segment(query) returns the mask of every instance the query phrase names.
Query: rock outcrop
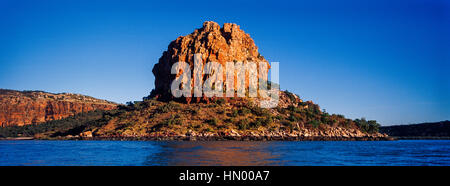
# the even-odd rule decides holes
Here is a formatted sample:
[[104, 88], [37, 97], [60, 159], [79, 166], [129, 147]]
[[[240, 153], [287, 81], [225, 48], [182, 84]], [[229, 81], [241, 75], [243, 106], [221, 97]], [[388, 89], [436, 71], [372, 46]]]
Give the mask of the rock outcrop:
[[[250, 35], [241, 30], [239, 25], [231, 23], [225, 23], [221, 29], [219, 24], [211, 21], [203, 22], [203, 27], [195, 30], [194, 32], [188, 35], [179, 37], [170, 43], [167, 50], [163, 54], [158, 63], [154, 66], [152, 71], [155, 77], [155, 88], [149, 97], [171, 97], [170, 91], [171, 83], [177, 76], [171, 74], [171, 68], [174, 63], [179, 62], [185, 62], [189, 64], [191, 69], [192, 74], [194, 71], [194, 54], [201, 54], [203, 64], [210, 62], [219, 62], [225, 70], [225, 62], [243, 62], [244, 64], [248, 62], [255, 62], [256, 64], [267, 63], [268, 69], [270, 67], [267, 61], [258, 51], [258, 49]], [[259, 78], [267, 80], [267, 73], [257, 73]], [[203, 75], [203, 79], [205, 79], [210, 75]], [[226, 76], [224, 75], [223, 81], [226, 82]], [[248, 87], [248, 78], [246, 81], [246, 87]], [[236, 82], [234, 86], [238, 86]], [[192, 79], [192, 85], [194, 80]]]
[[[390, 140], [389, 136], [378, 132], [379, 124], [372, 120], [358, 119], [352, 120], [338, 114], [329, 114], [311, 101], [303, 101], [299, 96], [287, 91], [280, 91], [278, 83], [270, 83], [270, 95], [276, 95], [275, 106], [259, 92], [259, 96], [239, 96], [231, 98], [205, 97], [204, 95], [196, 98], [196, 103], [191, 103], [190, 96], [176, 98], [170, 93], [173, 80], [186, 80], [184, 74], [171, 74], [173, 64], [179, 62], [186, 62], [189, 66], [193, 77], [195, 71], [205, 68], [194, 64], [201, 56], [203, 65], [209, 62], [216, 62], [221, 64], [223, 69], [229, 61], [235, 64], [250, 64], [265, 65], [269, 66], [267, 60], [259, 54], [258, 49], [250, 36], [240, 29], [238, 25], [227, 23], [221, 28], [216, 22], [204, 22], [203, 27], [186, 36], [181, 36], [172, 42], [152, 70], [155, 76], [155, 87], [150, 96], [143, 100], [120, 106], [115, 110], [103, 113], [94, 117], [83, 117], [79, 115], [73, 118], [79, 125], [56, 130], [51, 128], [25, 134], [40, 139], [91, 139], [128, 140]], [[112, 109], [117, 106], [113, 103], [75, 94], [52, 94], [41, 92], [20, 92], [2, 90], [0, 94], [0, 121], [2, 126], [31, 124], [56, 119], [60, 119], [77, 113], [98, 109]], [[234, 86], [249, 88], [249, 74], [255, 75], [255, 72], [247, 69], [244, 75], [246, 80], [236, 83], [236, 76], [243, 77], [241, 66], [234, 69]], [[0, 135], [18, 137], [15, 127], [10, 127]], [[257, 68], [257, 78], [267, 80], [267, 72]], [[214, 74], [200, 74], [203, 80], [213, 78]], [[189, 104], [179, 103], [184, 99]], [[227, 80], [224, 72], [223, 83]], [[194, 77], [189, 83], [194, 84]]]
[[117, 104], [103, 100], [97, 99], [87, 96], [76, 94], [67, 93], [55, 94], [38, 91], [19, 91], [0, 89], [0, 126], [20, 126], [32, 124], [37, 124], [48, 121], [60, 119], [77, 114], [77, 113], [86, 112], [99, 109], [102, 110], [110, 110], [116, 108]]

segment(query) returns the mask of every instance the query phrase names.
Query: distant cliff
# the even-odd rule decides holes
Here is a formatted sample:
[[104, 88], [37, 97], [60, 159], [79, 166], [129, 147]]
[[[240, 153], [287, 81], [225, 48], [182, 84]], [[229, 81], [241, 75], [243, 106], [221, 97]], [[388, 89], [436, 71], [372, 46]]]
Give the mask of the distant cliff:
[[66, 93], [54, 94], [41, 91], [20, 91], [0, 89], [0, 126], [20, 126], [32, 124], [37, 124], [48, 121], [61, 119], [80, 113], [99, 109], [102, 110], [110, 110], [116, 108], [117, 104], [108, 101], [102, 100], [87, 96], [76, 94]]
[[380, 132], [388, 134], [389, 136], [404, 137], [450, 137], [450, 121], [446, 120], [448, 121], [445, 121], [430, 123], [413, 124], [405, 125], [385, 126], [380, 128]]

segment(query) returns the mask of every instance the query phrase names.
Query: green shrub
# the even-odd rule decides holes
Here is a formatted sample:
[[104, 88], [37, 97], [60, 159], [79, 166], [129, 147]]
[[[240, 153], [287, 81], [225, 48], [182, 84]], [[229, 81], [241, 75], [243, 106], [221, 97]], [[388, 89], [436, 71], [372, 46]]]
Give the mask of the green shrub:
[[238, 111], [240, 115], [244, 116], [250, 113], [251, 111], [247, 108], [243, 107], [245, 108], [242, 108]]
[[295, 116], [291, 115], [290, 115], [288, 119], [290, 121], [294, 122], [298, 120]]
[[258, 118], [253, 122], [251, 123], [251, 127], [253, 128], [257, 128], [261, 126], [267, 127], [268, 126], [273, 122], [273, 120], [271, 116], [267, 117], [262, 117]]
[[193, 108], [189, 110], [190, 113], [194, 115], [197, 115], [198, 114], [200, 109], [194, 108]]
[[283, 118], [284, 117], [280, 115], [276, 115], [278, 116], [275, 116], [275, 119], [279, 120], [280, 122]]
[[170, 112], [176, 110], [180, 108], [180, 105], [179, 104], [172, 101], [168, 103], [161, 106], [157, 108], [156, 112], [161, 113], [165, 113]]
[[288, 97], [292, 102], [296, 102], [296, 98], [294, 94], [286, 90], [285, 92]]
[[273, 122], [273, 117], [271, 116], [267, 116], [263, 121], [262, 125], [266, 127], [266, 126], [270, 126]]
[[230, 112], [230, 117], [237, 117], [239, 114], [238, 110], [234, 109], [235, 110], [232, 110], [231, 114]]
[[206, 128], [202, 131], [207, 132], [214, 132], [214, 129], [213, 129], [209, 127]]
[[217, 126], [219, 124], [219, 120], [216, 118], [211, 119], [207, 120], [207, 123], [213, 126]]
[[379, 127], [382, 126], [375, 121], [377, 120], [370, 120], [368, 121], [364, 118], [360, 118], [362, 119], [355, 119], [354, 121], [355, 123], [361, 131], [369, 133], [376, 133], [379, 131]]
[[220, 98], [216, 100], [216, 104], [221, 105], [225, 104], [226, 102], [226, 100], [222, 98]]
[[268, 109], [261, 108], [257, 106], [253, 106], [251, 107], [250, 108], [252, 113], [253, 113], [258, 116], [266, 116], [271, 115], [271, 114]]
[[337, 114], [337, 117], [340, 118], [345, 119], [345, 116], [341, 114]]
[[316, 120], [311, 120], [313, 121], [309, 121], [308, 124], [312, 126], [314, 128], [318, 128], [320, 126], [320, 122]]
[[182, 124], [181, 119], [181, 117], [177, 114], [178, 115], [173, 115], [169, 118], [159, 123], [163, 126], [181, 125]]
[[289, 129], [291, 131], [294, 129], [295, 123], [287, 120], [283, 120], [285, 121], [282, 121], [282, 125], [283, 125]]
[[323, 113], [321, 117], [321, 122], [325, 124], [330, 124], [331, 125], [332, 124], [331, 119], [328, 113]]
[[245, 119], [239, 121], [238, 126], [239, 129], [241, 130], [245, 130], [249, 128], [249, 121], [246, 117]]
[[287, 108], [287, 110], [288, 110], [292, 113], [293, 112], [297, 112], [297, 113], [301, 112], [301, 109], [297, 107], [295, 107], [291, 105], [290, 104]]
[[367, 132], [371, 133], [375, 133], [379, 132], [379, 128], [382, 126], [380, 124], [375, 121], [377, 120], [370, 120], [368, 121], [369, 127], [369, 128]]

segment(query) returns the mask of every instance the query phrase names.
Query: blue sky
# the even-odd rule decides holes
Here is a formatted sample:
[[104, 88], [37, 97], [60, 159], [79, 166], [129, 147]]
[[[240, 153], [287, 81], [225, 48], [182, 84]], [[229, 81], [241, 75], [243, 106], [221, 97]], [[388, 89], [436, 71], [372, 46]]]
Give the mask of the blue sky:
[[23, 90], [42, 90], [52, 92], [75, 92], [122, 103], [133, 100], [140, 100], [149, 93], [154, 86], [154, 79], [151, 69], [171, 41], [182, 35], [187, 35], [208, 20], [215, 21], [221, 24], [229, 22], [236, 23], [254, 39], [262, 55], [270, 61], [280, 62], [280, 87], [300, 95], [304, 100], [312, 100], [331, 113], [339, 113], [351, 118], [365, 117], [379, 121], [382, 125], [401, 124], [450, 119], [449, 73], [450, 47], [450, 1], [426, 0], [322, 1], [191, 1], [127, 1], [39, 0], [0, 0], [0, 88]]

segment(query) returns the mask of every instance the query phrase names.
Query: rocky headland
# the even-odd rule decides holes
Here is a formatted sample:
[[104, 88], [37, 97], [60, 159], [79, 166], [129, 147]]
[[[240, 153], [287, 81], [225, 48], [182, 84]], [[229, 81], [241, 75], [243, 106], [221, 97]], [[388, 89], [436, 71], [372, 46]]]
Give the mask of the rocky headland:
[[[171, 95], [170, 85], [178, 77], [171, 73], [171, 66], [178, 61], [185, 61], [194, 72], [194, 54], [201, 54], [203, 63], [212, 62], [224, 63], [229, 62], [246, 62], [268, 63], [260, 53], [252, 38], [235, 24], [225, 23], [222, 27], [215, 22], [207, 21], [202, 27], [185, 36], [181, 36], [170, 43], [168, 48], [154, 66], [153, 71], [155, 78], [155, 89], [141, 101], [130, 102], [125, 105], [116, 105], [108, 102], [83, 104], [74, 107], [76, 101], [70, 102], [66, 100], [67, 95], [62, 95], [67, 102], [60, 103], [59, 98], [36, 98], [25, 98], [33, 101], [34, 107], [27, 107], [28, 103], [9, 98], [2, 107], [9, 111], [0, 113], [14, 119], [15, 124], [22, 120], [22, 124], [49, 121], [43, 124], [35, 126], [0, 128], [0, 137], [21, 136], [31, 136], [36, 139], [71, 139], [120, 140], [391, 140], [390, 136], [377, 132], [380, 126], [375, 120], [357, 119], [349, 119], [342, 115], [328, 113], [311, 101], [303, 101], [298, 95], [285, 91], [277, 91], [279, 98], [277, 106], [269, 108], [261, 108], [259, 103], [260, 97], [198, 97], [193, 100], [189, 97], [175, 98]], [[35, 114], [30, 117], [23, 117], [19, 114], [14, 117], [9, 116], [16, 110], [25, 110]], [[87, 111], [97, 109], [102, 109], [61, 119], [78, 111]], [[268, 80], [267, 73], [258, 73], [258, 79]], [[210, 76], [202, 74], [203, 80]], [[248, 89], [248, 79], [244, 86]], [[60, 120], [48, 121], [54, 119]]]

